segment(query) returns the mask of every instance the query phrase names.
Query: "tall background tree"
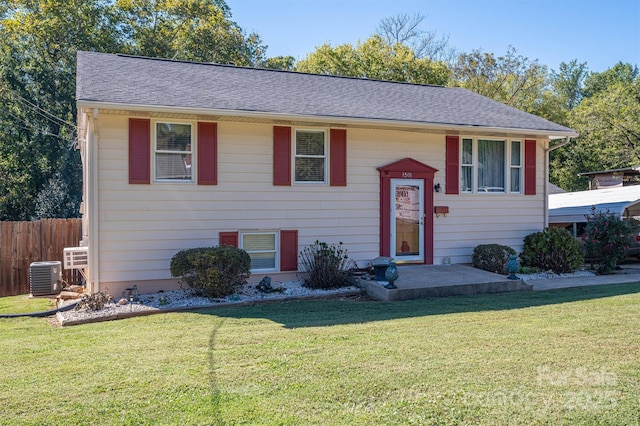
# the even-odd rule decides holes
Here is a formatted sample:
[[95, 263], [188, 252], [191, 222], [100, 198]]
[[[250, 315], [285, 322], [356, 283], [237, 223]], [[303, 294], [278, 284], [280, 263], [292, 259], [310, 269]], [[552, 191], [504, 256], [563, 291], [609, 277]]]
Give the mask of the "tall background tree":
[[574, 142], [552, 153], [551, 162], [551, 180], [566, 190], [587, 190], [588, 183], [587, 178], [578, 176], [579, 172], [584, 172], [640, 166], [640, 75], [637, 65], [619, 63], [604, 72], [587, 74], [579, 88], [581, 99], [568, 113], [568, 125], [578, 131], [581, 135]]
[[117, 0], [113, 9], [124, 39], [124, 51], [136, 55], [192, 61], [226, 63], [244, 66], [255, 66], [265, 59], [266, 47], [257, 34], [253, 33], [247, 35], [238, 24], [231, 20], [231, 11], [223, 0]]
[[411, 49], [417, 58], [423, 58], [433, 61], [440, 61], [448, 64], [454, 60], [456, 55], [456, 50], [449, 44], [449, 35], [441, 35], [436, 31], [423, 29], [421, 26], [425, 21], [427, 17], [419, 13], [411, 14], [405, 13], [402, 13], [382, 19], [376, 30], [376, 34], [383, 38], [390, 45], [401, 44]]
[[318, 47], [306, 57], [293, 66], [293, 70], [313, 73], [404, 82], [419, 84], [430, 84], [445, 85], [449, 82], [450, 72], [449, 62], [455, 53], [448, 43], [448, 36], [440, 36], [436, 31], [428, 31], [420, 28], [426, 17], [419, 14], [399, 14], [383, 19], [378, 26], [375, 33], [363, 41], [358, 41], [355, 45], [345, 44], [334, 47], [328, 44]]
[[466, 88], [475, 92], [522, 110], [533, 113], [537, 112], [543, 100], [543, 94], [548, 87], [547, 68], [537, 62], [517, 54], [516, 49], [510, 46], [505, 55], [499, 56], [479, 50], [460, 54], [453, 68], [452, 85]]
[[587, 63], [579, 63], [574, 59], [568, 63], [562, 62], [559, 66], [558, 71], [552, 71], [551, 74], [553, 89], [562, 105], [562, 107], [568, 111], [576, 107], [580, 102], [584, 95], [583, 85], [585, 79], [588, 74]]
[[406, 82], [420, 84], [446, 84], [450, 72], [444, 63], [416, 57], [411, 48], [401, 43], [391, 45], [378, 35], [374, 35], [363, 42], [359, 42], [355, 45], [345, 44], [334, 47], [327, 44], [322, 45], [304, 59], [297, 63], [295, 70], [312, 73]]
[[267, 64], [266, 49], [257, 34], [246, 34], [231, 18], [230, 10], [223, 0], [0, 0], [0, 96], [3, 107], [0, 111], [0, 220], [26, 220], [49, 217], [77, 217], [81, 196], [81, 161], [76, 149], [75, 70], [76, 51], [81, 50], [134, 54], [173, 59], [253, 65]]
[[552, 153], [551, 181], [567, 190], [586, 189], [586, 180], [576, 176], [580, 172], [640, 165], [640, 93], [639, 72], [636, 65], [620, 63], [601, 73], [588, 72], [587, 64], [574, 61], [560, 64], [558, 71], [548, 71], [546, 67], [519, 54], [510, 46], [504, 56], [478, 50], [459, 53], [449, 43], [448, 37], [423, 28], [425, 17], [420, 14], [399, 14], [382, 20], [373, 35], [354, 45], [321, 45], [298, 63], [292, 56], [266, 57], [266, 46], [256, 33], [248, 34], [235, 22], [224, 0], [0, 0], [0, 101], [3, 107], [0, 111], [0, 220], [27, 220], [36, 218], [77, 216], [81, 195], [81, 164], [76, 145], [75, 110], [75, 59], [77, 50], [123, 53], [180, 60], [226, 63], [246, 66], [417, 83], [463, 87], [515, 107], [576, 129], [582, 135], [572, 143]]
[[[45, 217], [77, 216], [81, 192], [81, 181], [72, 181], [80, 168], [79, 154], [72, 149], [76, 139], [74, 98], [75, 86], [75, 52], [79, 49], [117, 50], [116, 38], [108, 12], [101, 1], [93, 0], [53, 1], [19, 1], [3, 2], [3, 14], [0, 23], [0, 36], [3, 41], [0, 48], [0, 95], [4, 107], [0, 112], [0, 195], [0, 218], [6, 220], [27, 220], [37, 216], [36, 209]], [[60, 209], [52, 203], [53, 199], [47, 201], [48, 207], [39, 206], [38, 193], [56, 188], [67, 188], [67, 193], [59, 195]], [[66, 167], [71, 173], [57, 173]], [[70, 204], [75, 205], [70, 210], [61, 206]]]

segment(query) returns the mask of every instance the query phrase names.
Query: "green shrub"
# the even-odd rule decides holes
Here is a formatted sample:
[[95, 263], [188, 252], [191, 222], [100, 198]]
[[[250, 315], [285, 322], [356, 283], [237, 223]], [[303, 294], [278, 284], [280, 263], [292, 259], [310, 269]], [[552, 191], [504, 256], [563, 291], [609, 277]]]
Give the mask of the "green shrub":
[[520, 256], [524, 265], [532, 267], [536, 267], [546, 271], [550, 270], [556, 273], [568, 273], [573, 272], [584, 264], [584, 255], [577, 242], [568, 230], [561, 228], [548, 228], [542, 231], [528, 235], [524, 238], [524, 244], [523, 251]]
[[632, 243], [638, 228], [637, 222], [623, 220], [607, 210], [603, 212], [596, 211], [593, 206], [591, 212], [587, 217], [585, 248], [587, 257], [592, 260], [598, 265], [597, 272], [601, 274], [611, 273], [626, 257], [627, 250]]
[[313, 244], [307, 247], [300, 252], [301, 267], [302, 271], [300, 274], [303, 278], [303, 285], [310, 288], [319, 289], [324, 289], [335, 288], [349, 285], [347, 278], [347, 271], [353, 267], [355, 263], [347, 256], [347, 251], [343, 246], [341, 242], [338, 244], [329, 244], [322, 242], [316, 240]]
[[250, 275], [250, 257], [243, 249], [227, 246], [195, 248], [180, 251], [174, 255], [171, 261], [170, 270], [173, 277], [180, 277], [183, 283], [187, 285], [195, 294], [213, 298], [223, 297], [234, 293], [237, 287], [245, 284]]
[[518, 273], [521, 274], [536, 274], [540, 272], [540, 268], [531, 266], [520, 266]]
[[475, 246], [472, 257], [472, 263], [473, 267], [484, 270], [500, 274], [507, 274], [506, 266], [510, 255], [514, 255], [516, 254], [515, 250], [507, 246], [496, 244], [484, 244]]

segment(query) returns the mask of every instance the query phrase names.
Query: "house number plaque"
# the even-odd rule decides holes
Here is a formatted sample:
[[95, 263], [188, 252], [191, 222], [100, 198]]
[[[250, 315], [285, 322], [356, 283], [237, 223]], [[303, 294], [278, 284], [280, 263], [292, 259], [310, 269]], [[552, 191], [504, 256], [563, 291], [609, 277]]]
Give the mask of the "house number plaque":
[[412, 178], [412, 172], [402, 172], [401, 175], [402, 178]]

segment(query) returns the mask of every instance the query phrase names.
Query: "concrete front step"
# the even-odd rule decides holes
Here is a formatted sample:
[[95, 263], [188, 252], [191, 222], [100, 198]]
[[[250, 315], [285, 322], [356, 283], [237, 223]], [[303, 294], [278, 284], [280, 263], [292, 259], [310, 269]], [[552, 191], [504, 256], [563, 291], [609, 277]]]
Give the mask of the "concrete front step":
[[367, 295], [378, 300], [389, 301], [397, 301], [437, 297], [444, 297], [458, 295], [481, 294], [489, 294], [522, 291], [531, 291], [534, 286], [523, 283], [522, 280], [510, 280], [508, 281], [486, 282], [480, 283], [422, 287], [407, 288], [387, 289], [383, 285], [387, 283], [379, 283], [375, 281], [363, 281]]
[[399, 267], [399, 277], [396, 283], [398, 289], [388, 289], [384, 287], [385, 282], [361, 280], [359, 284], [370, 297], [380, 300], [389, 301], [395, 301], [435, 297], [445, 297], [455, 295], [482, 294], [488, 294], [519, 291], [531, 291], [534, 286], [526, 284], [521, 279], [513, 280], [508, 279], [504, 276], [481, 270], [465, 265], [455, 265], [408, 265]]

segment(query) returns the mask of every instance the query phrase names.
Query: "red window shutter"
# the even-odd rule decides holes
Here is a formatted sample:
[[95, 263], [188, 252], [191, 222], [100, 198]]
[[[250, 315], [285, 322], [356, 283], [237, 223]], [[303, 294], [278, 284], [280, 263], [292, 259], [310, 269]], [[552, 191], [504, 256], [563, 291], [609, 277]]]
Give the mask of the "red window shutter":
[[298, 230], [280, 230], [280, 271], [298, 271]]
[[278, 185], [287, 186], [291, 185], [291, 127], [274, 126], [273, 145], [273, 184]]
[[459, 136], [446, 136], [446, 180], [445, 185], [446, 187], [445, 194], [459, 194], [459, 179], [460, 168], [459, 159], [460, 155], [459, 150]]
[[524, 195], [536, 195], [536, 140], [525, 140], [524, 161], [525, 170], [524, 171]]
[[150, 184], [150, 146], [151, 140], [150, 123], [150, 119], [145, 119], [129, 118], [129, 184]]
[[330, 186], [347, 186], [347, 133], [346, 129], [330, 129]]
[[217, 123], [198, 122], [198, 145], [197, 149], [198, 185], [217, 185]]
[[220, 232], [219, 237], [220, 241], [219, 245], [222, 246], [224, 245], [234, 247], [238, 247], [238, 232]]

